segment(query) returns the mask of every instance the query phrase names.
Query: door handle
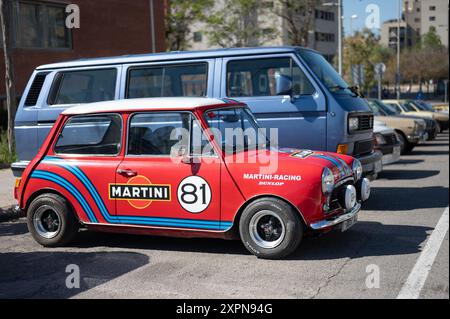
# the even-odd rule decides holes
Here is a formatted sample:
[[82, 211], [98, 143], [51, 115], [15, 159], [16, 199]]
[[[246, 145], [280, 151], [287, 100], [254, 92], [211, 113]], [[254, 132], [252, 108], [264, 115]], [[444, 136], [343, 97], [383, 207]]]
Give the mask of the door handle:
[[132, 177], [137, 176], [138, 173], [135, 171], [128, 169], [121, 169], [117, 170], [117, 172], [120, 176], [121, 175], [127, 177]]

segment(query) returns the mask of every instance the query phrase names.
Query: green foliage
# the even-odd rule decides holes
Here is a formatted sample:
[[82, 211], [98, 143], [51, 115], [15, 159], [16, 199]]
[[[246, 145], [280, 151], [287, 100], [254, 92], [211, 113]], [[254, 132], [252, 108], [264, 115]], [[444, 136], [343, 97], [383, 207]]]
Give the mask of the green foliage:
[[12, 152], [9, 151], [7, 135], [5, 131], [0, 131], [0, 164], [10, 164], [16, 161], [16, 156], [15, 152], [10, 153]]
[[214, 0], [197, 0], [193, 1], [177, 0], [170, 0], [167, 13], [165, 17], [166, 42], [168, 50], [172, 51], [177, 50], [188, 50], [189, 44], [191, 27], [194, 23], [205, 21], [208, 11], [214, 4]]
[[217, 6], [214, 11], [206, 20], [209, 38], [211, 45], [217, 45], [223, 47], [241, 47], [261, 45], [275, 37], [275, 29], [270, 27], [262, 28], [259, 24], [258, 18], [265, 15], [267, 9], [260, 6], [260, 1], [254, 0], [224, 0], [223, 6]]
[[381, 62], [386, 63], [390, 60], [393, 55], [391, 50], [380, 45], [378, 40], [374, 34], [368, 29], [365, 29], [359, 32], [356, 32], [354, 36], [346, 38], [344, 41], [344, 77], [350, 84], [351, 80], [351, 65], [362, 65], [364, 68], [364, 83], [362, 86], [363, 91], [367, 91], [377, 83], [376, 73], [375, 75], [374, 65]]
[[431, 26], [428, 32], [422, 36], [421, 43], [422, 48], [426, 48], [439, 49], [443, 48], [443, 46], [440, 38], [436, 31], [435, 27]]

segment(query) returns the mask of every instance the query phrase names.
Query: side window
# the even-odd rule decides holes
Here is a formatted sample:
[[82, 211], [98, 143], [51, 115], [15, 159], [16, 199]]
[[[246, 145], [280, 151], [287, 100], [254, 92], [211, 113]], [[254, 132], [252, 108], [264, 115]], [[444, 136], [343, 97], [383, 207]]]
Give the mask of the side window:
[[310, 95], [315, 93], [315, 89], [302, 71], [291, 58], [271, 58], [269, 59], [253, 59], [230, 61], [227, 65], [227, 96], [232, 97], [259, 96], [296, 95]]
[[89, 70], [75, 71], [59, 72], [56, 76], [49, 96], [48, 105], [69, 104], [87, 103], [103, 101], [113, 100], [115, 99], [117, 69], [99, 69], [97, 70]]
[[208, 140], [198, 120], [193, 118], [191, 126], [192, 127], [191, 140], [191, 146], [190, 150], [192, 156], [205, 156], [207, 157], [215, 155], [214, 149]]
[[119, 153], [121, 147], [122, 125], [121, 116], [112, 114], [105, 115], [75, 116], [68, 120], [60, 134], [53, 151], [58, 154], [89, 155], [115, 155]]
[[196, 64], [174, 65], [154, 66], [134, 68], [129, 70], [127, 87], [126, 98], [162, 97], [190, 96], [199, 97], [206, 96], [207, 90], [207, 63], [198, 63]]
[[182, 145], [183, 141], [187, 142], [189, 139], [189, 126], [191, 117], [189, 113], [164, 112], [166, 113], [143, 113], [137, 114], [132, 117], [129, 125], [128, 140], [128, 155], [153, 155], [166, 156], [175, 155], [178, 150], [177, 146]]

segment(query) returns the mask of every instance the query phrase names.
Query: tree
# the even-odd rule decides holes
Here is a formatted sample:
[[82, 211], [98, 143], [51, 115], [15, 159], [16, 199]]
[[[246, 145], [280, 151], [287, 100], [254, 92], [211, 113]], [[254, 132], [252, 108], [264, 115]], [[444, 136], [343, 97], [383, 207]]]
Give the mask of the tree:
[[189, 48], [189, 38], [191, 31], [191, 26], [198, 22], [204, 21], [206, 18], [206, 13], [214, 4], [214, 0], [197, 0], [193, 1], [177, 0], [169, 0], [167, 11], [165, 18], [165, 25], [167, 49], [171, 51], [186, 50]]
[[313, 25], [315, 13], [315, 8], [323, 2], [319, 0], [279, 0], [280, 6], [280, 10], [276, 11], [275, 14], [282, 18], [286, 26], [287, 38], [290, 45], [307, 47], [309, 44], [309, 40], [310, 30], [313, 29]]
[[14, 129], [14, 121], [17, 105], [14, 77], [13, 58], [12, 60], [11, 47], [12, 39], [10, 30], [12, 21], [11, 16], [11, 0], [0, 0], [0, 24], [2, 32], [2, 37], [4, 53], [5, 67], [5, 76], [6, 98], [8, 123], [7, 127], [8, 149], [10, 153], [14, 153], [14, 144], [15, 146], [13, 127]]
[[431, 26], [428, 32], [422, 36], [421, 43], [422, 48], [428, 48], [439, 49], [443, 47], [441, 40], [439, 36], [436, 31], [436, 28], [433, 26]]
[[222, 6], [217, 6], [214, 11], [207, 20], [207, 24], [209, 40], [211, 45], [217, 45], [223, 47], [243, 47], [259, 45], [275, 37], [275, 29], [268, 27], [267, 28], [261, 27], [261, 16], [265, 16], [267, 9], [258, 5], [261, 3], [257, 0], [224, 0]]
[[387, 48], [382, 47], [379, 43], [375, 35], [368, 29], [363, 29], [362, 31], [356, 32], [354, 36], [348, 37], [344, 40], [344, 76], [348, 82], [351, 82], [351, 78], [352, 66], [361, 64], [364, 69], [364, 82], [361, 89], [366, 92], [369, 97], [370, 93], [370, 89], [374, 87], [377, 82], [374, 66], [378, 63], [382, 62], [387, 64], [393, 55], [391, 51]]

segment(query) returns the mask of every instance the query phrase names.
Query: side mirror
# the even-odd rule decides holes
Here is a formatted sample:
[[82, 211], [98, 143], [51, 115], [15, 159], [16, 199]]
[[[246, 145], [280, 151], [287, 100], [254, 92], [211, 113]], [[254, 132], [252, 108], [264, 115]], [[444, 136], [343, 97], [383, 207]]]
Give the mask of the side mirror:
[[292, 95], [292, 79], [290, 76], [284, 75], [278, 75], [276, 78], [276, 95]]

